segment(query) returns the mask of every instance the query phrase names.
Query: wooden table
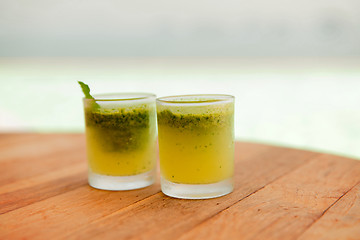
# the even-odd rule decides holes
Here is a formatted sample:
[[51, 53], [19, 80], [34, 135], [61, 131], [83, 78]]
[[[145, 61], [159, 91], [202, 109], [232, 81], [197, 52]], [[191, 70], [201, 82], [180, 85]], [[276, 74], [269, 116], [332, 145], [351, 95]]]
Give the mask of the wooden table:
[[168, 197], [161, 193], [159, 183], [140, 190], [112, 192], [94, 189], [88, 186], [84, 134], [0, 134], [0, 239], [198, 239], [360, 239], [360, 161], [331, 155], [266, 145], [240, 142], [236, 143], [236, 163], [235, 192], [223, 197], [209, 200], [181, 200]]

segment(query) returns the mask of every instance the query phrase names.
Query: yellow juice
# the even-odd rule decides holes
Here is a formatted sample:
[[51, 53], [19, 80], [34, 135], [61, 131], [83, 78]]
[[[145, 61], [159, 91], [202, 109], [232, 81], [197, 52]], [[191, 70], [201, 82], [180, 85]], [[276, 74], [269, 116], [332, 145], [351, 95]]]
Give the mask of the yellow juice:
[[140, 174], [154, 169], [156, 163], [155, 146], [156, 135], [155, 114], [154, 106], [144, 104], [139, 107], [117, 108], [103, 109], [105, 108], [85, 108], [86, 132], [87, 152], [89, 167], [91, 171], [97, 174], [113, 176], [127, 176]]
[[158, 128], [160, 163], [162, 177], [171, 182], [185, 184], [205, 184], [214, 183], [231, 178], [234, 171], [234, 144], [233, 121], [233, 103], [228, 103], [224, 104], [216, 104], [201, 108], [198, 112], [196, 109], [182, 109], [181, 107], [169, 110], [166, 106], [160, 106], [157, 111], [158, 117]]

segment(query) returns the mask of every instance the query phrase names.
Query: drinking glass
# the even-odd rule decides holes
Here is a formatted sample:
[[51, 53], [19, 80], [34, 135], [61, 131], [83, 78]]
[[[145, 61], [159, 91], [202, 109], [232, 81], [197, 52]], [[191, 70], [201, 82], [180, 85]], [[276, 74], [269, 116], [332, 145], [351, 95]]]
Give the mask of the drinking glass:
[[157, 106], [158, 134], [160, 161], [161, 183], [161, 189], [164, 194], [172, 197], [190, 199], [203, 199], [217, 197], [225, 195], [233, 191], [234, 155], [234, 97], [229, 95], [184, 95], [182, 96], [173, 96], [158, 98], [156, 102]]
[[85, 118], [88, 167], [88, 180], [90, 185], [95, 188], [109, 190], [127, 190], [145, 187], [153, 183], [155, 179], [156, 155], [156, 117], [155, 102], [156, 96], [152, 94], [142, 93], [121, 93], [117, 94], [110, 94], [94, 95], [94, 99], [83, 98]]

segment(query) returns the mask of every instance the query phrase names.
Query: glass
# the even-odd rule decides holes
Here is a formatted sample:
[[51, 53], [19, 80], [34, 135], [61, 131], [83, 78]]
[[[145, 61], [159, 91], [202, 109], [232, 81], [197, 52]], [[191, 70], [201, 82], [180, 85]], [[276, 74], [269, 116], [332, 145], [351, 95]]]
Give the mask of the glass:
[[227, 95], [186, 95], [157, 98], [158, 133], [160, 160], [161, 182], [161, 188], [163, 193], [172, 197], [190, 199], [203, 199], [217, 197], [225, 195], [233, 191], [234, 155], [234, 97]]
[[141, 188], [151, 185], [155, 181], [156, 153], [156, 126], [155, 95], [142, 93], [128, 93], [126, 94], [114, 94], [94, 95], [94, 99], [83, 98], [85, 118], [88, 167], [88, 180], [90, 185], [95, 188], [109, 190], [127, 190]]

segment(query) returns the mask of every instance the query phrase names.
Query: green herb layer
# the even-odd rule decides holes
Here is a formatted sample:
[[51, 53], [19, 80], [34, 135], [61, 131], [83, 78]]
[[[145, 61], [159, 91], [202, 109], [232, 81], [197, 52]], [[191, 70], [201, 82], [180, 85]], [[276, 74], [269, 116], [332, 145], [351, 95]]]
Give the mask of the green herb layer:
[[192, 114], [188, 114], [174, 113], [168, 110], [164, 110], [157, 113], [158, 120], [158, 124], [165, 125], [171, 127], [182, 129], [187, 129], [191, 130], [198, 129], [205, 129], [215, 127], [222, 127], [229, 126], [232, 122], [232, 114], [228, 112], [222, 113], [214, 113]]
[[105, 112], [92, 111], [89, 108], [85, 113], [86, 126], [96, 133], [94, 137], [103, 147], [107, 151], [125, 151], [137, 149], [147, 143], [149, 136], [149, 109], [135, 109], [131, 111], [127, 111], [121, 110], [117, 111]]

